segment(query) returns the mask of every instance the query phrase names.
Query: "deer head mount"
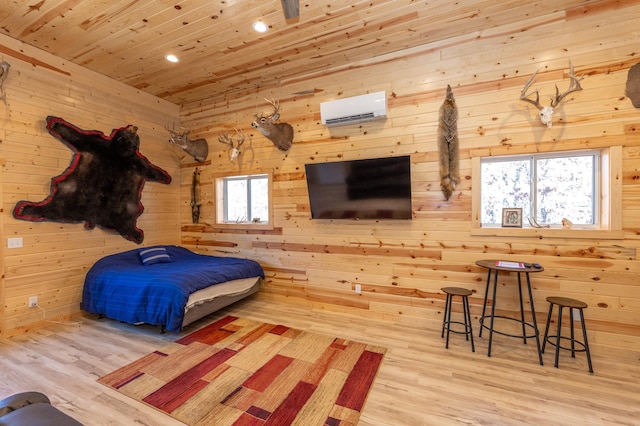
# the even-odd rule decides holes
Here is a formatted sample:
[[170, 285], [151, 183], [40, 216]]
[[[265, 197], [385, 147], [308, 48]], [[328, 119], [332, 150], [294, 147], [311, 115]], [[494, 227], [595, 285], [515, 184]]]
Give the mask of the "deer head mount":
[[291, 148], [293, 139], [293, 129], [291, 125], [287, 123], [276, 123], [280, 116], [278, 112], [280, 108], [274, 100], [264, 99], [273, 106], [274, 110], [270, 115], [253, 115], [256, 117], [256, 121], [252, 122], [251, 126], [257, 129], [279, 149], [283, 151], [287, 151]]
[[[539, 101], [539, 94], [537, 88], [535, 91], [528, 94], [526, 93], [533, 82], [538, 70], [529, 78], [522, 90], [519, 99], [532, 104], [538, 108], [540, 117], [542, 123], [547, 125], [548, 129], [552, 127], [552, 117], [554, 110], [567, 95], [573, 92], [583, 90], [579, 82], [585, 77], [583, 76], [579, 78], [575, 76], [571, 61], [569, 61], [570, 65], [570, 69], [569, 76], [571, 80], [569, 87], [564, 93], [560, 94], [557, 84], [556, 87], [556, 94], [554, 98], [551, 98], [550, 106], [542, 106]], [[529, 97], [535, 93], [536, 97], [535, 101]]]
[[206, 139], [202, 138], [194, 140], [189, 139], [188, 136], [189, 130], [179, 133], [165, 126], [165, 128], [170, 134], [169, 143], [179, 147], [193, 157], [197, 162], [204, 162], [208, 155], [208, 144]]
[[229, 159], [232, 163], [242, 152], [240, 149], [243, 144], [245, 140], [244, 132], [235, 128], [236, 137], [229, 136], [227, 131], [222, 132], [219, 136], [218, 139], [219, 142], [229, 146], [229, 149], [227, 151]]

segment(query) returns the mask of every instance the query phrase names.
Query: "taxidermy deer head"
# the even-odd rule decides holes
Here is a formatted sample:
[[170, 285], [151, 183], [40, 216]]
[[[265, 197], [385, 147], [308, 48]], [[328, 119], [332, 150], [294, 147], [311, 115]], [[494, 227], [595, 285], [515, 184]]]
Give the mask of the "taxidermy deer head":
[[229, 146], [229, 149], [227, 151], [229, 159], [232, 163], [242, 152], [240, 149], [245, 140], [244, 132], [241, 131], [236, 128], [235, 130], [236, 134], [235, 138], [228, 135], [229, 134], [225, 131], [220, 134], [218, 138], [219, 142]]
[[189, 130], [184, 131], [183, 133], [179, 133], [165, 126], [166, 130], [170, 132], [169, 144], [176, 145], [193, 157], [197, 162], [204, 162], [208, 155], [208, 144], [206, 139], [202, 138], [194, 140], [189, 139], [188, 136]]
[[277, 148], [283, 151], [286, 151], [290, 149], [292, 145], [293, 135], [293, 129], [291, 125], [287, 123], [274, 123], [280, 118], [279, 107], [276, 102], [264, 99], [273, 106], [274, 110], [270, 115], [265, 116], [261, 114], [259, 115], [253, 115], [256, 117], [256, 121], [252, 122], [251, 126], [257, 129], [268, 139], [272, 141]]
[[[540, 117], [542, 123], [547, 125], [548, 129], [552, 127], [552, 117], [554, 110], [567, 95], [573, 92], [582, 90], [580, 83], [584, 76], [577, 78], [574, 73], [572, 64], [570, 60], [570, 71], [569, 76], [571, 80], [569, 87], [563, 94], [560, 94], [556, 84], [556, 94], [554, 98], [551, 98], [550, 106], [542, 106], [539, 102], [539, 96], [537, 88], [533, 93], [525, 94], [533, 82], [538, 70], [530, 77], [523, 88], [519, 99], [532, 104], [538, 108]], [[528, 97], [535, 93], [536, 97], [535, 101]]]

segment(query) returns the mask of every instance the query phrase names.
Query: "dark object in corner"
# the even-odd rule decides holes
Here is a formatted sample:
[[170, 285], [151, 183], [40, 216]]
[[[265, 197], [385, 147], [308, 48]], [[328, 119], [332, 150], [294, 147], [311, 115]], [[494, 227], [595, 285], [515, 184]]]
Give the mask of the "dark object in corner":
[[44, 426], [82, 426], [82, 424], [52, 406], [48, 397], [40, 392], [23, 392], [8, 397], [0, 401], [0, 425], [15, 426], [25, 425]]
[[51, 179], [51, 194], [41, 202], [19, 201], [14, 208], [13, 215], [16, 219], [32, 221], [43, 221], [48, 220], [69, 223], [84, 223], [86, 229], [92, 229], [98, 226], [104, 229], [116, 231], [125, 238], [139, 244], [144, 240], [144, 232], [136, 226], [137, 219], [145, 209], [139, 200], [146, 180], [169, 184], [172, 180], [167, 172], [152, 164], [138, 150], [140, 142], [136, 127], [131, 125], [118, 129], [113, 129], [109, 138], [97, 130], [89, 131], [80, 129], [60, 118], [50, 116], [46, 119], [48, 132], [69, 147], [74, 153], [69, 167], [60, 175]]

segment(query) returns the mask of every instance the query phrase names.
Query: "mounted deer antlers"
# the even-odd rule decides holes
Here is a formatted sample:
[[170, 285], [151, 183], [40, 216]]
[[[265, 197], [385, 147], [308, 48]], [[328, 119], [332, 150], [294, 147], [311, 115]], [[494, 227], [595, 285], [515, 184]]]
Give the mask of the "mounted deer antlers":
[[208, 144], [206, 139], [202, 138], [194, 140], [188, 138], [189, 129], [182, 133], [180, 133], [168, 128], [165, 124], [165, 129], [170, 132], [169, 144], [176, 145], [193, 157], [197, 162], [204, 162], [208, 155]]
[[235, 130], [237, 137], [234, 138], [228, 135], [227, 131], [222, 132], [219, 136], [218, 139], [219, 142], [230, 146], [231, 147], [227, 150], [230, 162], [233, 162], [238, 156], [242, 152], [240, 149], [245, 140], [244, 132], [235, 128]]
[[[559, 92], [558, 86], [556, 84], [556, 95], [551, 100], [550, 106], [542, 106], [539, 102], [539, 94], [537, 88], [535, 91], [528, 94], [526, 93], [533, 82], [539, 70], [537, 70], [528, 80], [522, 90], [519, 99], [523, 101], [531, 103], [539, 109], [540, 118], [542, 123], [547, 125], [548, 128], [552, 127], [552, 117], [554, 110], [567, 95], [573, 92], [582, 90], [580, 82], [584, 77], [583, 75], [579, 78], [575, 76], [571, 61], [569, 61], [570, 65], [570, 69], [569, 76], [571, 80], [569, 87], [562, 95]], [[528, 97], [535, 93], [536, 97], [535, 101]]]
[[264, 99], [275, 108], [272, 114], [266, 116], [255, 114], [256, 121], [252, 122], [251, 126], [257, 129], [267, 138], [272, 141], [277, 148], [283, 151], [286, 151], [290, 149], [292, 145], [293, 135], [293, 129], [291, 125], [287, 123], [274, 123], [279, 119], [280, 115], [278, 112], [280, 108], [274, 100]]

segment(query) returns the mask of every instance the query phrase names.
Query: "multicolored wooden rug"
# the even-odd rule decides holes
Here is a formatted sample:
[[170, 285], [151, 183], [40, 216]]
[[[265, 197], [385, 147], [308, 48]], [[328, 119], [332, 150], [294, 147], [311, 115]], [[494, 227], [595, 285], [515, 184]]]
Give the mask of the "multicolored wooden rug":
[[145, 403], [189, 425], [309, 425], [357, 425], [360, 414], [385, 352], [385, 348], [311, 333], [282, 326], [228, 316], [99, 379], [99, 382], [137, 400]]

